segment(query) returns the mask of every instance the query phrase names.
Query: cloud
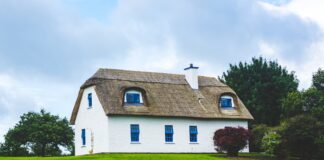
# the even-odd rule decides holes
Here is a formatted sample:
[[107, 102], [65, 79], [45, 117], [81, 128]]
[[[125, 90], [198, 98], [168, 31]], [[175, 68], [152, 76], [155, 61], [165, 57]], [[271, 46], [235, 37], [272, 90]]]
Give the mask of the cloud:
[[301, 59], [301, 61], [297, 61], [292, 58], [282, 57], [282, 53], [277, 50], [275, 56], [278, 61], [282, 64], [286, 66], [290, 69], [296, 71], [297, 76], [300, 81], [299, 89], [304, 89], [308, 88], [311, 84], [312, 78], [312, 74], [319, 68], [323, 68], [324, 66], [322, 62], [324, 55], [324, 47], [322, 47], [324, 43], [323, 33], [324, 31], [324, 19], [321, 15], [322, 10], [320, 6], [324, 5], [323, 1], [316, 0], [304, 1], [298, 0], [294, 0], [282, 5], [277, 6], [266, 3], [260, 3], [264, 8], [272, 12], [277, 13], [280, 15], [295, 14], [306, 23], [309, 23], [318, 25], [318, 29], [313, 33], [317, 34], [313, 37], [318, 37], [308, 45], [301, 45], [303, 52]]
[[295, 70], [304, 87], [310, 84], [311, 72], [316, 70], [321, 64], [318, 58], [323, 58], [322, 27], [321, 16], [306, 16], [314, 14], [303, 14], [301, 5], [293, 5], [296, 1], [260, 1], [203, 1], [187, 0], [167, 1], [133, 0], [99, 4], [91, 1], [92, 6], [83, 1], [52, 1], [36, 0], [28, 1], [9, 0], [0, 2], [0, 118], [0, 126], [1, 130], [16, 122], [21, 114], [27, 111], [37, 111], [42, 107], [56, 114], [69, 117], [80, 85], [100, 67], [180, 73], [191, 61], [200, 67], [200, 74], [216, 76], [228, 69], [229, 63], [235, 64], [241, 61], [249, 61], [252, 56], [263, 55], [287, 66], [289, 70]]

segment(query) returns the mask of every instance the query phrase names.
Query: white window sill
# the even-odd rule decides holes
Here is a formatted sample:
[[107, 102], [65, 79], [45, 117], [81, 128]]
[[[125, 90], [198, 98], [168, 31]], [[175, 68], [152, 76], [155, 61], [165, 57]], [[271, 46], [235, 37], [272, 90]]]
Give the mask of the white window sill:
[[165, 144], [175, 144], [175, 142], [165, 142]]
[[94, 107], [89, 107], [86, 109], [92, 109]]
[[132, 142], [129, 144], [142, 144], [139, 142]]
[[199, 144], [199, 142], [189, 142], [189, 144]]

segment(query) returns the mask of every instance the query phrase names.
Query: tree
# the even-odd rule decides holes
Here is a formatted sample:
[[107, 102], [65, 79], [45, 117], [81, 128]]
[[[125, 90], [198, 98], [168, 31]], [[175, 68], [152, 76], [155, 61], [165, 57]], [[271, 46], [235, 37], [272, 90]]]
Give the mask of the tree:
[[299, 92], [293, 92], [289, 93], [287, 97], [282, 100], [282, 111], [283, 109], [282, 118], [284, 119], [288, 119], [297, 115], [306, 114], [310, 114], [320, 120], [324, 121], [324, 91], [318, 90], [318, 89], [314, 87], [310, 87], [309, 89]]
[[287, 97], [282, 100], [282, 118], [285, 119], [291, 118], [291, 117], [305, 113], [307, 109], [306, 106], [304, 97], [303, 92], [296, 91], [288, 94]]
[[220, 129], [215, 132], [214, 134], [213, 141], [214, 139], [214, 144], [217, 148], [216, 149], [220, 151], [226, 151], [228, 156], [238, 156], [238, 152], [243, 149], [246, 145], [250, 135], [248, 130], [242, 127], [225, 127], [224, 129]]
[[295, 76], [293, 72], [289, 73], [286, 69], [282, 67], [275, 61], [268, 61], [261, 57], [257, 58], [252, 58], [252, 62], [250, 64], [241, 62], [237, 65], [230, 64], [230, 69], [225, 73], [224, 71], [222, 78], [220, 80], [228, 85], [236, 91], [239, 96], [245, 104], [255, 119], [253, 123], [259, 124], [261, 123], [266, 124], [272, 126], [278, 125], [280, 121], [281, 109], [281, 100], [286, 97], [289, 92], [297, 91], [298, 81]]
[[5, 137], [5, 142], [0, 150], [4, 150], [7, 155], [13, 156], [17, 156], [22, 155], [31, 154], [39, 156], [53, 155], [57, 155], [61, 154], [60, 146], [67, 148], [72, 148], [69, 146], [73, 146], [73, 138], [74, 134], [72, 129], [69, 125], [67, 118], [62, 119], [57, 116], [52, 115], [44, 110], [41, 110], [40, 113], [30, 112], [24, 114], [20, 117], [20, 121], [16, 124], [14, 128], [9, 130]]
[[323, 71], [320, 67], [317, 72], [313, 75], [312, 79], [313, 83], [313, 87], [314, 85], [317, 89], [321, 90], [324, 90], [324, 69]]

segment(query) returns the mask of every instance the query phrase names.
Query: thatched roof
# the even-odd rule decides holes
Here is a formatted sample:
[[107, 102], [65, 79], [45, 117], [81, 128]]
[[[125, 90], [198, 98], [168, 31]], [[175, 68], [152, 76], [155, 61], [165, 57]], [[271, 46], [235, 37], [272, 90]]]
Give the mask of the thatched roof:
[[[196, 118], [219, 119], [253, 119], [253, 118], [247, 109], [231, 88], [215, 79], [217, 78], [200, 76], [198, 78], [199, 90], [193, 90], [187, 82], [184, 75], [148, 72], [133, 71], [110, 69], [100, 69], [81, 86], [78, 97], [73, 110], [70, 122], [74, 125], [77, 114], [84, 89], [90, 86], [94, 86], [100, 102], [104, 110], [107, 115], [127, 115], [150, 116], [181, 117]], [[123, 104], [123, 97], [125, 89], [135, 87], [144, 90], [143, 98], [145, 99], [144, 106], [129, 106]], [[219, 108], [219, 101], [220, 95], [228, 94], [234, 96], [235, 110], [224, 110]]]

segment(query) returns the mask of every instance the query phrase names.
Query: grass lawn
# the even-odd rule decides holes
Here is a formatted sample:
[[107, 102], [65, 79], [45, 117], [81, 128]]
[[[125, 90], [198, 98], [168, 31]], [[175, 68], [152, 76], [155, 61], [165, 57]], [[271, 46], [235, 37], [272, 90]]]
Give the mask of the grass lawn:
[[271, 157], [266, 155], [249, 153], [250, 154], [240, 154], [240, 156], [235, 158], [228, 158], [223, 154], [100, 154], [88, 156], [80, 156], [58, 157], [44, 157], [46, 158], [39, 157], [0, 157], [0, 160], [33, 160], [45, 159], [46, 160], [100, 160], [98, 159], [107, 160], [182, 160], [180, 159], [187, 160], [273, 160], [275, 159]]

